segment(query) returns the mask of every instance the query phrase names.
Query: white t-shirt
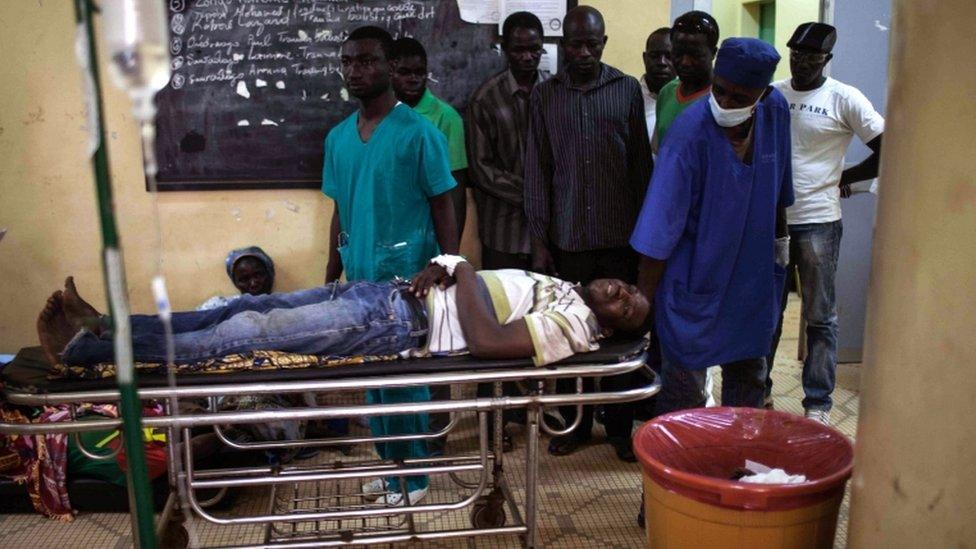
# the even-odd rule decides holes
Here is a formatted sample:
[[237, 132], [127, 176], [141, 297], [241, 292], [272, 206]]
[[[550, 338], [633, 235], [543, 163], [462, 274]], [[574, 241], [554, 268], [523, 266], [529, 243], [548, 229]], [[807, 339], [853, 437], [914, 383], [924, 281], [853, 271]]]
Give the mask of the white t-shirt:
[[838, 186], [844, 166], [844, 156], [852, 138], [855, 134], [866, 144], [884, 131], [884, 119], [873, 107], [869, 100], [857, 89], [828, 77], [824, 84], [817, 89], [801, 92], [793, 90], [789, 78], [771, 84], [784, 95], [790, 106], [792, 146], [792, 161], [795, 201], [787, 210], [788, 224], [823, 223], [836, 221], [841, 218], [840, 194]]
[[645, 115], [648, 137], [650, 142], [653, 138], [653, 134], [656, 123], [656, 111], [657, 93], [651, 92], [645, 81], [645, 77], [641, 77], [639, 81], [643, 95]]
[[[524, 318], [534, 346], [533, 361], [537, 367], [561, 360], [576, 353], [593, 351], [599, 348], [597, 341], [600, 331], [595, 316], [571, 283], [547, 276], [520, 270], [507, 269], [491, 271], [479, 271], [478, 275], [486, 285], [497, 320], [503, 325]], [[427, 301], [429, 331], [427, 349], [430, 354], [459, 354], [467, 352], [467, 346], [458, 318], [456, 300], [456, 284], [445, 290], [437, 288], [428, 294]]]

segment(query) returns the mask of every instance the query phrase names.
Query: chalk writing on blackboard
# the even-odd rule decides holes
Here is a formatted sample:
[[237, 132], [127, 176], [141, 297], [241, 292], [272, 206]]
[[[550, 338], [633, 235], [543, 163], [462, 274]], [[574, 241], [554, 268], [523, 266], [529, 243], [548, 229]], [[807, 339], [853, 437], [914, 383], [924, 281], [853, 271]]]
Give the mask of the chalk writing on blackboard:
[[456, 0], [169, 0], [171, 82], [157, 97], [157, 155], [160, 164], [159, 179], [160, 189], [317, 187], [320, 183], [323, 139], [328, 130], [352, 112], [356, 105], [344, 90], [340, 74], [339, 49], [350, 31], [365, 24], [386, 27], [394, 37], [415, 36], [427, 46], [432, 74], [431, 89], [460, 110], [479, 83], [505, 66], [502, 58], [491, 48], [497, 27], [464, 23], [460, 18]]

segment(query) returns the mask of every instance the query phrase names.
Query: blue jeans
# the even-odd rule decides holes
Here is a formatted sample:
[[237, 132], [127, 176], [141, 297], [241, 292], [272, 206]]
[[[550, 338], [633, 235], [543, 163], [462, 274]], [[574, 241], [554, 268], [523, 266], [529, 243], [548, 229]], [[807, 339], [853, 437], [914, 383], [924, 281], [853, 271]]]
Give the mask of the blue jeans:
[[[175, 347], [175, 363], [185, 363], [256, 350], [273, 350], [296, 353], [340, 356], [392, 354], [418, 346], [425, 335], [396, 285], [391, 283], [356, 282], [343, 284], [336, 283], [303, 291], [256, 296], [245, 295], [226, 306], [210, 310], [174, 313], [172, 321]], [[134, 359], [141, 362], [166, 362], [165, 341], [162, 324], [155, 315], [132, 315], [131, 320]], [[84, 330], [69, 343], [63, 354], [64, 363], [81, 365], [112, 361], [114, 352], [111, 334], [106, 330], [100, 337]]]
[[[834, 389], [837, 363], [838, 329], [835, 284], [836, 273], [842, 235], [842, 224], [839, 220], [834, 222], [790, 225], [790, 265], [786, 272], [791, 273], [795, 267], [799, 274], [802, 302], [802, 312], [806, 327], [807, 352], [803, 368], [802, 380], [805, 396], [802, 403], [804, 409], [830, 410], [832, 406], [831, 395]], [[768, 360], [770, 365], [777, 349], [782, 327], [782, 313]], [[767, 377], [767, 397], [772, 386], [771, 378]], [[781, 308], [785, 310], [787, 296], [785, 291]]]
[[[704, 407], [706, 403], [705, 386], [706, 368], [692, 370], [671, 361], [662, 352], [661, 371], [661, 392], [656, 396], [655, 416], [688, 408]], [[722, 364], [722, 389], [721, 406], [748, 407], [758, 408], [763, 406], [764, 385], [766, 370], [765, 357], [761, 357]]]

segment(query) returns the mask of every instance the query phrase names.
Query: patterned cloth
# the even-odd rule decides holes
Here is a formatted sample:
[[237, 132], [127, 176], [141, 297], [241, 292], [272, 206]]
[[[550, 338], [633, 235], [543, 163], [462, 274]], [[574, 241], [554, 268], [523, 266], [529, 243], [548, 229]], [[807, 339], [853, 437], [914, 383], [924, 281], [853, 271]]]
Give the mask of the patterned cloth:
[[[67, 522], [73, 521], [76, 512], [72, 509], [68, 495], [66, 483], [67, 457], [67, 434], [57, 432], [56, 434], [23, 436], [9, 436], [9, 445], [20, 457], [20, 467], [5, 474], [19, 484], [26, 484], [32, 504], [39, 513], [56, 520]], [[5, 423], [52, 423], [70, 420], [70, 411], [66, 408], [47, 408], [34, 420], [28, 419], [20, 410], [11, 408], [5, 404], [0, 406], [0, 415]]]
[[[276, 351], [254, 351], [249, 353], [233, 354], [193, 363], [175, 365], [175, 373], [179, 375], [226, 373], [245, 371], [259, 371], [314, 368], [328, 368], [347, 365], [397, 360], [397, 355], [337, 357], [295, 354]], [[89, 380], [115, 377], [116, 373], [116, 366], [113, 362], [86, 366], [66, 366], [62, 364], [57, 365], [48, 376], [49, 379], [78, 379]], [[167, 364], [156, 363], [136, 363], [135, 367], [139, 374], [167, 374]]]

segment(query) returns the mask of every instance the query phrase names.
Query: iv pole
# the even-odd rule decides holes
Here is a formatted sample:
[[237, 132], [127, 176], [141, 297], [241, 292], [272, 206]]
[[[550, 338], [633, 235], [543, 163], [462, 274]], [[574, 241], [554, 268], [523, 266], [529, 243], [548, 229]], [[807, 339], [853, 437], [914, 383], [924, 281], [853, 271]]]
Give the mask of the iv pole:
[[94, 9], [91, 0], [75, 0], [76, 21], [85, 31], [87, 40], [88, 68], [92, 83], [92, 97], [87, 98], [97, 126], [93, 132], [97, 137], [97, 146], [92, 157], [103, 245], [103, 261], [113, 328], [118, 384], [120, 395], [120, 414], [123, 421], [122, 434], [128, 465], [126, 469], [130, 514], [132, 522], [133, 546], [148, 549], [155, 549], [156, 543], [153, 521], [152, 491], [149, 484], [146, 460], [142, 440], [141, 417], [141, 405], [137, 395], [124, 267], [115, 216], [104, 131], [103, 107], [92, 18]]

